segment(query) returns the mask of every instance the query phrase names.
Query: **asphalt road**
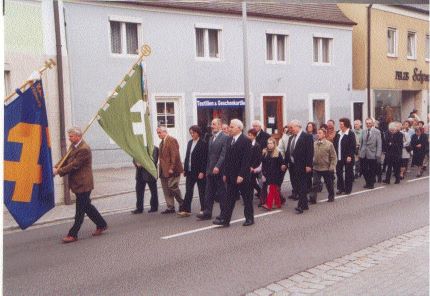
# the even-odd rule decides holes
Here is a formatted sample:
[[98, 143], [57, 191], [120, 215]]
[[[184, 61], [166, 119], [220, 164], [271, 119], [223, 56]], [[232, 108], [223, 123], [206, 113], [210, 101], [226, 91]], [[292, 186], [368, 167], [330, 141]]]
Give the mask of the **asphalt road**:
[[[294, 214], [295, 202], [289, 201], [282, 211], [256, 218], [256, 224], [250, 227], [241, 226], [242, 222], [235, 223], [228, 228], [214, 228], [167, 239], [161, 238], [171, 235], [212, 225], [210, 221], [196, 221], [195, 215], [189, 218], [178, 218], [173, 215], [148, 214], [136, 215], [124, 213], [107, 216], [106, 219], [110, 227], [106, 234], [96, 238], [90, 237], [94, 226], [89, 220], [85, 220], [78, 242], [65, 245], [60, 241], [72, 224], [67, 223], [7, 234], [4, 235], [4, 295], [240, 295], [327, 261], [353, 252], [387, 239], [429, 224], [429, 178], [404, 183], [368, 192], [360, 193], [337, 200], [333, 203], [322, 202], [312, 206], [304, 215]], [[243, 218], [243, 208], [238, 202], [233, 219]], [[354, 191], [362, 191], [362, 183], [355, 183]], [[255, 215], [266, 213], [255, 207]], [[318, 199], [324, 199], [326, 194], [321, 194]], [[215, 215], [219, 211], [216, 204]]]

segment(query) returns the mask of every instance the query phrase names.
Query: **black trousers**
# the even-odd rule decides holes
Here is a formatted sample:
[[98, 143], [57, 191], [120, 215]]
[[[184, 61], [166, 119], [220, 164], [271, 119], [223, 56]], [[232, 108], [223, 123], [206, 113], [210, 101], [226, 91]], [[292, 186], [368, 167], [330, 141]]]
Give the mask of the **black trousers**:
[[224, 204], [222, 208], [221, 218], [226, 222], [224, 223], [230, 223], [230, 222], [235, 205], [237, 198], [241, 195], [244, 203], [244, 216], [247, 221], [254, 221], [254, 215], [252, 199], [251, 188], [249, 183], [244, 181], [244, 182], [240, 184], [236, 184], [232, 182], [227, 182], [227, 197], [220, 201]]
[[[299, 208], [303, 209], [307, 209], [308, 207], [308, 203], [307, 194], [310, 190], [309, 184], [310, 184], [309, 180], [311, 179], [312, 175], [312, 173], [306, 173], [304, 168], [300, 169], [298, 169], [295, 165], [295, 164], [290, 163], [289, 166], [291, 182], [292, 182], [293, 188], [296, 192], [299, 198], [298, 205]], [[295, 183], [295, 187], [294, 189], [294, 185]]]
[[251, 177], [251, 184], [253, 189], [252, 192], [252, 196], [254, 192], [255, 189], [260, 197], [261, 193], [261, 189], [257, 181], [258, 177], [259, 174], [253, 174], [252, 172]]
[[189, 212], [191, 212], [191, 205], [193, 197], [194, 189], [196, 183], [197, 183], [199, 195], [200, 205], [201, 211], [203, 211], [204, 207], [205, 190], [206, 184], [206, 180], [205, 178], [201, 179], [198, 179], [198, 176], [191, 175], [187, 175], [186, 180], [186, 191], [183, 205], [182, 206], [181, 210]]
[[158, 207], [159, 203], [158, 198], [157, 181], [153, 182], [149, 182], [142, 180], [136, 180], [136, 209], [140, 211], [143, 211], [144, 205], [144, 196], [146, 185], [148, 185], [151, 193], [151, 197], [150, 202], [151, 210], [158, 210]]
[[90, 197], [91, 191], [88, 192], [80, 193], [76, 193], [76, 206], [75, 221], [73, 227], [69, 231], [68, 235], [73, 237], [77, 237], [80, 228], [84, 220], [85, 213], [90, 219], [96, 224], [97, 228], [104, 228], [108, 226], [106, 222], [95, 207], [91, 203]]
[[375, 159], [360, 158], [361, 167], [364, 178], [367, 186], [371, 186], [373, 187], [376, 181], [377, 165], [377, 160]]
[[[352, 187], [354, 179], [353, 166], [354, 168], [354, 162], [353, 160], [349, 163], [346, 162], [346, 160], [338, 160], [336, 167], [337, 183], [337, 188], [338, 190], [346, 193], [350, 193], [352, 191]], [[344, 170], [345, 172], [345, 179], [344, 176]]]
[[397, 181], [398, 180], [400, 179], [400, 174], [401, 158], [394, 157], [386, 154], [387, 168], [385, 181], [389, 181], [391, 177], [392, 171], [394, 171], [394, 175]]
[[314, 170], [313, 173], [313, 182], [310, 197], [311, 200], [316, 202], [317, 200], [317, 194], [319, 191], [321, 184], [321, 176], [324, 180], [328, 193], [328, 199], [330, 200], [334, 199], [335, 194], [334, 191], [334, 172], [326, 171], [318, 171]]
[[222, 179], [221, 173], [216, 175], [208, 175], [206, 179], [205, 199], [204, 202], [204, 214], [207, 215], [212, 216], [214, 201], [218, 200], [220, 203], [221, 212], [222, 211], [223, 203], [220, 201], [225, 198], [226, 194], [226, 187]]

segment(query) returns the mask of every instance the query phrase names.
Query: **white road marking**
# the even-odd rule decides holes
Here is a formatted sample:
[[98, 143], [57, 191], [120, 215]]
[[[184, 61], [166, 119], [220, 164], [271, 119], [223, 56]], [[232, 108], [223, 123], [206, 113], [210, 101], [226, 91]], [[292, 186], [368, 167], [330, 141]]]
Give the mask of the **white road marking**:
[[[165, 240], [178, 237], [195, 233], [215, 228], [222, 227], [218, 225], [212, 225], [210, 226], [204, 227], [192, 230], [179, 233], [167, 236], [161, 237], [161, 239], [165, 239]], [[269, 212], [257, 215], [254, 216], [254, 218], [262, 217], [265, 216], [275, 214], [282, 212], [282, 210], [275, 210]], [[229, 223], [232, 224], [240, 222], [245, 220], [245, 218], [241, 218], [241, 219], [234, 220]]]
[[426, 179], [430, 177], [428, 176], [424, 177], [422, 177], [414, 179], [408, 180], [407, 183], [414, 182], [420, 180]]
[[[356, 192], [354, 192], [348, 195], [344, 195], [336, 196], [335, 199], [339, 199], [355, 195], [359, 194], [373, 191], [385, 188], [385, 186], [380, 186], [382, 187], [377, 187], [373, 189], [364, 190]], [[326, 202], [329, 200], [327, 199], [323, 200], [320, 200], [316, 202], [318, 203]]]

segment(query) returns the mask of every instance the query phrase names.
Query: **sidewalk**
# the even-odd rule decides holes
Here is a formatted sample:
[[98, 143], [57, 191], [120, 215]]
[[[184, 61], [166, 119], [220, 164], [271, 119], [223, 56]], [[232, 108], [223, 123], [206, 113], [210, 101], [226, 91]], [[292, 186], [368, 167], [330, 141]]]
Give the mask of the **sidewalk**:
[[[91, 195], [93, 205], [103, 214], [129, 211], [135, 208], [136, 201], [135, 188], [135, 167], [126, 167], [128, 168], [106, 169], [93, 170], [95, 187]], [[57, 205], [37, 221], [32, 227], [49, 223], [73, 219], [75, 214], [75, 203], [71, 205]], [[20, 228], [4, 206], [3, 231], [11, 231]], [[160, 182], [158, 182], [158, 194], [161, 209], [165, 204], [165, 201]], [[145, 210], [149, 209], [150, 194], [148, 186], [145, 193], [144, 206]], [[179, 186], [184, 198], [185, 194], [185, 177], [182, 176]], [[290, 181], [284, 181], [283, 190], [287, 190]], [[197, 188], [195, 188], [194, 197], [198, 194]], [[290, 180], [287, 176], [284, 180]]]

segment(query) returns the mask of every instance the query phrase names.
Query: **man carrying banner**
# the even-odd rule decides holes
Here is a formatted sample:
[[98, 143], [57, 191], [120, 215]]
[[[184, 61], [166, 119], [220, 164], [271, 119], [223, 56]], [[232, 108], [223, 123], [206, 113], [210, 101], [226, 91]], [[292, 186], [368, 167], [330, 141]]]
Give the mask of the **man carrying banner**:
[[69, 185], [72, 191], [76, 196], [76, 208], [75, 221], [67, 236], [63, 240], [64, 243], [69, 243], [77, 241], [79, 230], [84, 220], [85, 213], [97, 226], [95, 233], [94, 231], [93, 236], [101, 235], [107, 228], [107, 224], [96, 208], [91, 204], [90, 195], [94, 187], [92, 169], [92, 160], [91, 149], [82, 138], [82, 130], [78, 127], [73, 127], [67, 131], [68, 133], [69, 139], [72, 144], [72, 150], [66, 159], [63, 166], [59, 167], [58, 163], [53, 170], [53, 174], [63, 176], [68, 175]]

